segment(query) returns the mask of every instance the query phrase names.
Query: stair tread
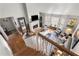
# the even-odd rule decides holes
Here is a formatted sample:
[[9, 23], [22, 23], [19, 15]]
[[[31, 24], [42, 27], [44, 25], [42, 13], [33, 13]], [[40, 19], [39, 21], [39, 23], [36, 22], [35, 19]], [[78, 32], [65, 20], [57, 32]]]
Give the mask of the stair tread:
[[23, 49], [19, 52], [14, 54], [16, 56], [43, 56], [43, 54], [38, 51], [37, 51], [34, 49], [28, 47]]

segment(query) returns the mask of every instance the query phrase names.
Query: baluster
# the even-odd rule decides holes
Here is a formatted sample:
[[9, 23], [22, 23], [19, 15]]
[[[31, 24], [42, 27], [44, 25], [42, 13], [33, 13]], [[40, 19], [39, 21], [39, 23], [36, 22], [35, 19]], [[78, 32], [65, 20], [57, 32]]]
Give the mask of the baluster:
[[43, 44], [44, 42], [42, 37], [41, 39], [41, 51], [42, 55], [44, 52], [44, 48]]
[[50, 44], [51, 45], [50, 49], [50, 53], [52, 53], [52, 46], [54, 45]]
[[38, 41], [39, 37], [36, 33], [36, 51], [38, 51], [38, 46], [39, 48]]
[[44, 53], [45, 48], [44, 45], [45, 41], [42, 37], [42, 54], [45, 55], [45, 51]]
[[46, 49], [45, 53], [47, 54], [47, 49], [48, 43], [49, 42], [45, 41], [45, 49]]
[[[42, 43], [43, 50], [42, 51], [44, 55], [44, 48], [45, 50], [44, 45], [44, 39]], [[43, 39], [43, 38], [42, 37], [42, 39]]]
[[40, 48], [41, 50], [40, 50], [42, 54], [42, 39], [40, 36], [40, 41], [41, 39], [40, 44]]
[[[29, 38], [28, 41], [29, 46], [32, 48], [33, 48], [33, 43], [32, 38]], [[29, 43], [30, 43], [30, 44], [29, 45]]]
[[32, 44], [33, 46], [32, 41], [32, 39], [30, 39], [28, 43], [29, 43], [30, 41], [31, 45], [30, 44], [31, 48], [33, 48]]
[[34, 35], [32, 38], [31, 36], [31, 40], [32, 48], [35, 49], [35, 46], [33, 45], [35, 45], [33, 41], [35, 40], [34, 36], [35, 37]]
[[40, 36], [40, 52], [42, 55], [42, 38]]
[[37, 38], [38, 40], [37, 36], [34, 36], [34, 40], [35, 42], [34, 43], [35, 49], [37, 52]]
[[49, 50], [50, 44], [48, 41], [48, 46], [47, 55], [51, 54], [50, 53], [49, 51], [51, 50]]
[[39, 51], [41, 51], [41, 38], [40, 36], [38, 40], [40, 41], [38, 41], [39, 47]]

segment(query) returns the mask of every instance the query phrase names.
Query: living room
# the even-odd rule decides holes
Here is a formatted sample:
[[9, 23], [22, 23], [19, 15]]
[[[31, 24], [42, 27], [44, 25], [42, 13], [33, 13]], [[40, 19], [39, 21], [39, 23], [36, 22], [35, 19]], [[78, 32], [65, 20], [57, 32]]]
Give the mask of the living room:
[[[47, 56], [60, 56], [58, 55], [62, 56], [77, 55], [79, 55], [79, 40], [75, 40], [78, 39], [79, 33], [79, 19], [78, 21], [79, 17], [79, 11], [78, 13], [79, 8], [77, 8], [75, 7], [79, 5], [78, 3], [1, 3], [0, 6], [0, 27], [1, 37], [4, 43], [1, 43], [0, 45], [2, 45], [6, 47], [7, 47], [6, 50], [5, 49], [4, 47], [0, 48], [2, 49], [2, 53], [1, 51], [0, 55], [6, 55], [4, 56], [8, 55], [12, 56], [13, 55], [17, 56], [21, 55], [20, 56], [24, 55], [25, 56], [29, 55], [32, 56], [32, 55], [37, 56], [35, 55], [40, 56], [38, 55]], [[53, 39], [58, 39], [58, 41], [56, 40]], [[5, 53], [3, 52], [5, 50]], [[26, 52], [29, 51], [28, 53]], [[40, 39], [41, 38], [43, 39]], [[32, 53], [33, 52], [35, 53]]]

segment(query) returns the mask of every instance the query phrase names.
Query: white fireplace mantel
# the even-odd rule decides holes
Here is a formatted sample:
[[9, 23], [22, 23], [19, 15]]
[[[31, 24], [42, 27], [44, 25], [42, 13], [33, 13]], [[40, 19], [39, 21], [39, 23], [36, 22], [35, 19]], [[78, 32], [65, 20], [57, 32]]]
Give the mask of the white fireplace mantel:
[[29, 23], [30, 29], [30, 30], [34, 32], [35, 27], [34, 29], [33, 26], [38, 25], [37, 29], [39, 26], [39, 20], [35, 20], [37, 21], [33, 21]]

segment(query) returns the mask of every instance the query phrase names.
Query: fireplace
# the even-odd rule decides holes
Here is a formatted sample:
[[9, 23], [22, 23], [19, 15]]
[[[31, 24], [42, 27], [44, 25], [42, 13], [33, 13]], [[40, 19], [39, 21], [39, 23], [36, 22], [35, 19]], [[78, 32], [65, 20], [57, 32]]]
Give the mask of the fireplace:
[[34, 29], [39, 27], [39, 20], [35, 21], [34, 21], [29, 24], [30, 26], [30, 30], [34, 32]]
[[34, 29], [38, 27], [38, 24], [37, 24], [33, 26], [33, 30]]

